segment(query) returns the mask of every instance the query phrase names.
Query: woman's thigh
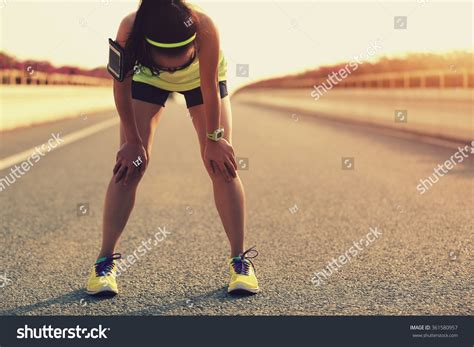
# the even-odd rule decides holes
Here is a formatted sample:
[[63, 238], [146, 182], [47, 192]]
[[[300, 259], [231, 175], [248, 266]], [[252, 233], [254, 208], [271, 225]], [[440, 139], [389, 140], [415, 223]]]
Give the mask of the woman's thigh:
[[[189, 110], [200, 144], [201, 153], [203, 155], [207, 136], [206, 123], [206, 118], [204, 105], [200, 105], [189, 108]], [[224, 129], [224, 138], [232, 145], [232, 113], [230, 100], [229, 95], [221, 99], [221, 113], [220, 118], [221, 120], [221, 124]]]
[[[152, 145], [155, 132], [158, 122], [163, 110], [162, 106], [134, 99], [132, 99], [132, 103], [137, 126], [139, 134], [143, 142], [143, 144], [148, 154], [149, 158], [151, 154]], [[125, 136], [122, 122], [120, 128], [120, 147], [125, 143]]]

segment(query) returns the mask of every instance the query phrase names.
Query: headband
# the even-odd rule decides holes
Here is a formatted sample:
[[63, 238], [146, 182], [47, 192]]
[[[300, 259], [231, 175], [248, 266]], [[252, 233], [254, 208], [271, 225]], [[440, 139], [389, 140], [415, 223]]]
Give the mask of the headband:
[[193, 41], [196, 37], [196, 33], [188, 39], [184, 41], [176, 43], [162, 43], [154, 41], [147, 37], [145, 37], [146, 41], [150, 44], [157, 47], [166, 48], [172, 48], [181, 47], [186, 45]]

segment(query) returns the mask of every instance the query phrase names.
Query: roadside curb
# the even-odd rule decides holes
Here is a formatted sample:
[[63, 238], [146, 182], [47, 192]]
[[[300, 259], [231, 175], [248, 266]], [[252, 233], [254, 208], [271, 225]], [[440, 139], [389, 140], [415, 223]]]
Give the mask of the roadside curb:
[[[412, 129], [397, 129], [393, 127], [383, 125], [372, 122], [363, 121], [359, 121], [349, 117], [335, 117], [321, 112], [317, 112], [297, 105], [293, 106], [278, 105], [271, 102], [272, 101], [253, 100], [249, 100], [245, 98], [241, 98], [241, 102], [251, 105], [282, 111], [287, 111], [293, 113], [299, 113], [303, 115], [307, 115], [315, 118], [333, 123], [339, 123], [352, 125], [358, 127], [362, 127], [372, 129], [390, 136], [412, 140], [452, 149], [456, 149], [460, 146], [464, 146], [468, 143], [461, 139], [446, 137], [437, 137]], [[244, 95], [241, 91], [240, 96]], [[234, 98], [238, 97], [236, 94]]]

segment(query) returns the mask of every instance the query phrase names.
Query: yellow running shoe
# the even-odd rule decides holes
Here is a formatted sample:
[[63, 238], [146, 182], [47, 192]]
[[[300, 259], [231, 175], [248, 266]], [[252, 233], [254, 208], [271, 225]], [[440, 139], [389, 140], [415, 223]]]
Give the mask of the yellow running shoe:
[[[254, 246], [244, 252], [238, 256], [229, 259], [229, 265], [231, 277], [230, 282], [228, 288], [228, 293], [236, 291], [241, 291], [245, 292], [256, 293], [259, 291], [259, 287], [257, 279], [255, 273], [255, 268], [253, 264], [249, 259], [254, 258], [258, 255], [258, 251], [256, 250]], [[254, 255], [249, 257], [249, 253]]]
[[93, 266], [92, 266], [90, 275], [86, 287], [87, 293], [91, 295], [95, 295], [101, 293], [118, 294], [118, 289], [116, 281], [116, 270], [117, 272], [116, 260], [121, 258], [121, 254], [117, 253], [110, 255], [112, 256], [99, 258]]

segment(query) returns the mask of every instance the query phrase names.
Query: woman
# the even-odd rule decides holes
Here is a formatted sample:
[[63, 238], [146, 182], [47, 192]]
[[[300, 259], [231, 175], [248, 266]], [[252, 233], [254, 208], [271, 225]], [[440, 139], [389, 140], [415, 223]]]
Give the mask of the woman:
[[227, 64], [220, 48], [218, 31], [210, 18], [195, 7], [182, 1], [170, 1], [142, 0], [138, 10], [122, 19], [115, 41], [125, 49], [127, 77], [121, 82], [114, 80], [114, 94], [117, 110], [121, 119], [120, 136], [121, 144], [105, 200], [102, 245], [97, 261], [92, 267], [86, 290], [91, 295], [106, 292], [116, 294], [118, 290], [116, 280], [116, 260], [121, 257], [119, 253], [114, 253], [117, 242], [126, 224], [134, 204], [137, 186], [148, 165], [156, 126], [164, 108], [169, 93], [174, 91], [183, 94], [199, 139], [201, 154], [206, 169], [212, 181], [216, 206], [231, 246], [231, 255], [229, 259], [230, 279], [228, 292], [239, 290], [256, 293], [259, 289], [253, 265], [249, 259], [252, 252], [258, 254], [253, 248], [244, 252], [245, 197], [242, 184], [238, 175], [231, 138], [232, 124], [231, 108], [226, 85]]

